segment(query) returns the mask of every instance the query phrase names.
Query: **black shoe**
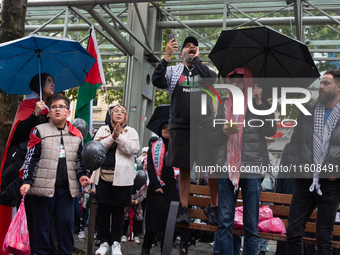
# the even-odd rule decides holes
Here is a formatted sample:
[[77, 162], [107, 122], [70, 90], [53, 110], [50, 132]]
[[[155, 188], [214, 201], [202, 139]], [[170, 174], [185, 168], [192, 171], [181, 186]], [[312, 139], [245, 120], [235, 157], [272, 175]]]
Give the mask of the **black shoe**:
[[150, 255], [150, 251], [147, 247], [143, 247], [142, 245], [142, 248], [141, 255]]
[[80, 230], [80, 227], [74, 227], [73, 235], [74, 234], [79, 234]]
[[97, 239], [94, 245], [97, 246], [101, 246], [99, 245], [103, 242], [99, 239]]
[[212, 208], [210, 203], [204, 208], [204, 212], [205, 214], [208, 218], [208, 225], [212, 225], [217, 226], [218, 220], [218, 206]]
[[189, 211], [187, 207], [185, 206], [181, 206], [179, 210], [179, 211], [176, 221], [178, 223], [182, 223], [189, 224]]
[[152, 246], [157, 246], [158, 245], [158, 241], [157, 238], [155, 238], [152, 243]]
[[257, 254], [260, 255], [265, 255], [267, 253], [265, 251], [261, 251]]
[[176, 241], [173, 241], [172, 244], [173, 247], [176, 247], [177, 245]]

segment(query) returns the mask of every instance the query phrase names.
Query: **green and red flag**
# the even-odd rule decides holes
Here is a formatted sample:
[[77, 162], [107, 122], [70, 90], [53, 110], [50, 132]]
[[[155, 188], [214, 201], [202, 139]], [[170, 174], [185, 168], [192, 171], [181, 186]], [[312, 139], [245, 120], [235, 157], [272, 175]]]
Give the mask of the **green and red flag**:
[[[97, 60], [89, 72], [82, 86], [79, 87], [78, 95], [75, 114], [76, 118], [80, 118], [86, 121], [88, 125], [90, 134], [92, 131], [92, 101], [96, 94], [97, 88], [106, 83], [102, 65], [101, 59], [97, 42], [95, 32], [93, 25], [91, 27], [90, 38], [88, 44], [87, 51]], [[86, 143], [91, 140], [91, 136], [88, 135], [84, 142]]]

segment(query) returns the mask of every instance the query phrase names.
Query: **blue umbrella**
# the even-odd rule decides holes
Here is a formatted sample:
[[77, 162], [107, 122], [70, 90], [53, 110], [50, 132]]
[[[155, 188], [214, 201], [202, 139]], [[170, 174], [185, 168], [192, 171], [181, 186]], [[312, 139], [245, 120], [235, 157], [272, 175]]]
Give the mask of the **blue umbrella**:
[[0, 87], [5, 93], [10, 94], [26, 95], [32, 92], [29, 88], [29, 84], [32, 77], [39, 73], [47, 73], [53, 76], [55, 84], [55, 91], [60, 92], [64, 90], [82, 85], [82, 84], [91, 68], [96, 61], [77, 41], [64, 38], [42, 36], [33, 34], [19, 39], [0, 44]]

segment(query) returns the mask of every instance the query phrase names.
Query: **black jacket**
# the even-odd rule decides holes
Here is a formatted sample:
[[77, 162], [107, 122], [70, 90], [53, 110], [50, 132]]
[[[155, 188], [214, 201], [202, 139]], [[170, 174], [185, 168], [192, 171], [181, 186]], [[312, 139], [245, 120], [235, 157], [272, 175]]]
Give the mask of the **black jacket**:
[[[168, 66], [168, 62], [163, 59], [160, 61], [155, 70], [152, 77], [152, 82], [155, 87], [162, 89], [166, 89], [169, 95], [171, 101], [170, 110], [169, 129], [178, 128], [203, 127], [211, 126], [214, 113], [213, 103], [210, 96], [207, 97], [207, 115], [201, 115], [201, 95], [206, 94], [205, 90], [211, 91], [205, 84], [211, 85], [215, 83], [216, 74], [213, 70], [201, 62], [202, 61], [197, 56], [193, 60], [194, 69], [192, 69], [192, 75], [191, 79], [195, 81], [189, 85], [186, 84], [189, 79], [188, 70], [184, 67], [182, 75], [187, 79], [179, 85], [179, 80], [177, 81], [176, 86], [171, 86], [171, 82], [166, 77], [173, 79], [175, 70], [180, 69], [179, 67], [182, 63], [176, 66]], [[201, 90], [197, 88], [204, 88], [205, 91]]]
[[[270, 164], [267, 147], [266, 145], [265, 136], [273, 136], [276, 132], [276, 121], [266, 121], [266, 119], [275, 119], [274, 115], [272, 114], [265, 116], [259, 116], [252, 113], [247, 109], [245, 120], [246, 125], [243, 130], [243, 137], [242, 160], [242, 165], [253, 165]], [[223, 131], [223, 125], [216, 125], [215, 132], [212, 133], [211, 137], [211, 141], [214, 146], [219, 146], [219, 149], [217, 153], [217, 163], [219, 166], [223, 166], [225, 161], [226, 153], [226, 149], [228, 138]], [[247, 125], [248, 120], [261, 119], [264, 124], [260, 127], [251, 127]], [[265, 99], [261, 105], [256, 105], [255, 101], [253, 101], [254, 108], [261, 110], [265, 110], [270, 108], [269, 104]], [[217, 114], [216, 119], [225, 119], [225, 107], [220, 107]], [[259, 125], [259, 121], [258, 123], [252, 122], [252, 125]]]
[[[297, 125], [294, 129], [293, 134], [291, 138], [289, 151], [288, 162], [289, 165], [295, 166], [296, 172], [291, 171], [291, 176], [294, 177], [313, 178], [313, 171], [304, 171], [304, 166], [310, 167], [314, 163], [313, 152], [313, 144], [314, 122], [314, 111], [318, 101], [315, 101], [305, 106], [305, 108], [313, 115], [307, 116], [300, 112], [297, 119]], [[330, 169], [329, 165], [339, 165], [340, 161], [340, 121], [339, 119], [332, 133], [330, 140], [329, 146], [329, 150], [325, 159], [323, 166], [327, 167], [324, 169]], [[328, 173], [325, 175], [326, 171], [320, 171], [320, 178], [326, 178], [330, 177]], [[332, 168], [334, 172], [337, 168]], [[301, 166], [302, 171], [299, 170]], [[337, 174], [335, 171], [335, 177]], [[340, 170], [338, 168], [338, 173]]]
[[28, 118], [20, 122], [16, 128], [8, 150], [6, 160], [4, 164], [3, 170], [1, 174], [1, 181], [0, 204], [7, 206], [16, 206], [18, 201], [20, 197], [20, 188], [22, 184], [22, 180], [18, 173], [22, 166], [24, 162], [27, 149], [27, 145], [31, 131], [36, 125], [48, 122], [49, 118], [45, 115], [42, 115], [38, 117], [33, 114], [31, 114]]
[[[147, 231], [158, 232], [164, 232], [166, 225], [167, 218], [170, 205], [171, 201], [177, 201], [178, 199], [176, 193], [176, 180], [174, 177], [174, 172], [172, 167], [166, 166], [166, 157], [164, 157], [164, 162], [163, 169], [161, 177], [165, 184], [163, 187], [159, 184], [155, 170], [152, 157], [152, 143], [155, 141], [152, 137], [149, 142], [149, 147], [147, 159], [147, 167], [149, 179], [150, 180], [147, 195], [147, 202], [145, 222]], [[154, 192], [159, 188], [163, 188], [163, 194]], [[166, 154], [168, 150], [167, 146], [169, 142], [163, 138], [166, 148]]]

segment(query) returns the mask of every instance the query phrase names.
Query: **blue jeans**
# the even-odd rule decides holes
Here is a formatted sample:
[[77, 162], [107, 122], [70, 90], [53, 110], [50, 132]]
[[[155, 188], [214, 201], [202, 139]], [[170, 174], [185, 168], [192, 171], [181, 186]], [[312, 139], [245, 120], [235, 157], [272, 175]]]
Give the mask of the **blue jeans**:
[[71, 197], [68, 186], [64, 187], [55, 187], [55, 195], [51, 198], [45, 197], [33, 196], [34, 210], [34, 242], [37, 255], [51, 254], [50, 245], [50, 232], [52, 216], [54, 215], [56, 228], [59, 254], [67, 255], [66, 254], [72, 255], [72, 252], [74, 244], [73, 234], [74, 222], [74, 199]]
[[302, 238], [304, 233], [305, 225], [316, 206], [318, 207], [316, 227], [317, 255], [332, 255], [332, 234], [336, 215], [339, 203], [339, 198], [340, 182], [338, 178], [336, 181], [331, 181], [327, 179], [320, 179], [319, 181], [321, 185], [322, 196], [319, 196], [315, 191], [310, 193], [309, 188], [312, 182], [312, 179], [296, 179], [292, 200], [289, 212], [287, 231], [286, 236], [287, 234], [288, 254], [303, 255], [304, 251]]
[[[219, 215], [218, 220], [218, 231], [215, 237], [214, 250], [214, 254], [227, 255], [237, 254], [238, 253], [235, 248], [239, 250], [240, 246], [236, 247], [233, 246], [240, 242], [234, 242], [233, 237], [233, 229], [236, 203], [239, 190], [234, 193], [234, 187], [230, 180], [226, 178], [221, 178], [218, 182], [219, 188], [218, 211]], [[261, 178], [241, 178], [239, 184], [242, 191], [243, 207], [244, 240], [243, 255], [257, 255], [258, 238], [259, 202], [260, 201], [261, 185]]]

